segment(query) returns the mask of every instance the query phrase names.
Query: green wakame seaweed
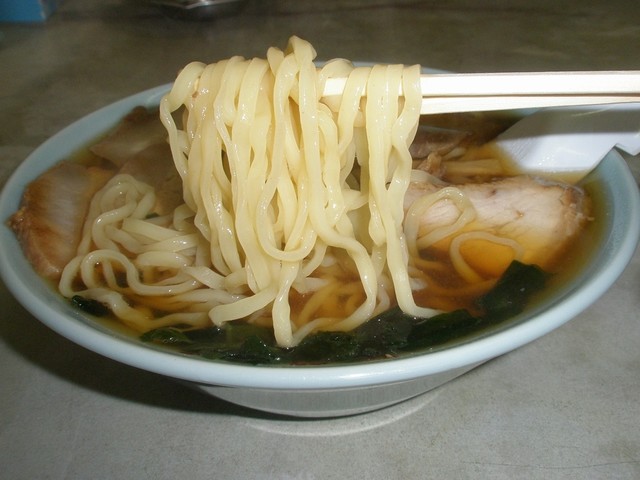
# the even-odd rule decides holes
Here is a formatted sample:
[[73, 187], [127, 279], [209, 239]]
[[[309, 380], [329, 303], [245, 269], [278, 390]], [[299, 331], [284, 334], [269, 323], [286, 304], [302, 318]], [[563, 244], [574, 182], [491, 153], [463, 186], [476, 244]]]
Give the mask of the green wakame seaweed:
[[319, 332], [308, 336], [295, 348], [285, 349], [277, 346], [271, 329], [238, 322], [231, 322], [223, 328], [216, 327], [194, 330], [182, 330], [172, 327], [156, 329], [144, 334], [139, 338], [146, 342], [170, 346], [186, 354], [207, 358], [247, 364], [309, 364], [342, 363], [395, 357], [406, 353], [435, 348], [480, 332], [498, 324], [522, 311], [531, 295], [543, 288], [548, 275], [536, 266], [513, 262], [491, 291], [478, 299], [478, 306], [484, 313], [480, 316], [475, 316], [464, 310], [443, 313], [430, 318], [419, 318], [404, 314], [397, 308], [390, 309], [350, 332]]

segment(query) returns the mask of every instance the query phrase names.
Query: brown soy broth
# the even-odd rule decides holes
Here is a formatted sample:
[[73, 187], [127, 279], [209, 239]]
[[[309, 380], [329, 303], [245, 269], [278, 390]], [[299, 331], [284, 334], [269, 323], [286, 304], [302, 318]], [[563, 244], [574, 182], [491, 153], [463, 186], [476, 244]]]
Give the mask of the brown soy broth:
[[[606, 222], [600, 220], [607, 216], [603, 209], [604, 199], [602, 195], [602, 187], [597, 180], [589, 178], [582, 184], [593, 200], [593, 216], [596, 220], [588, 223], [581, 235], [577, 238], [575, 243], [559, 263], [553, 266], [554, 274], [543, 292], [540, 292], [526, 309], [537, 308], [553, 297], [559, 289], [564, 288], [583, 271], [589, 260], [602, 240]], [[432, 295], [429, 289], [416, 293], [416, 302], [422, 306], [444, 310], [467, 309], [475, 313], [474, 301], [477, 295]], [[438, 273], [439, 283], [447, 287], [462, 287], [461, 282], [448, 259], [438, 258], [443, 269]], [[98, 324], [118, 334], [130, 337], [136, 338], [142, 333], [129, 328], [116, 318], [96, 318]], [[102, 165], [104, 161], [90, 151], [90, 147], [86, 146], [79, 150], [72, 159], [85, 165]], [[305, 301], [305, 296], [296, 294], [292, 301], [292, 308], [294, 312], [302, 309]], [[513, 117], [499, 116], [496, 122], [503, 128], [508, 127], [514, 121]], [[352, 312], [336, 310], [342, 302], [331, 302], [331, 314], [346, 316]], [[346, 284], [350, 284], [358, 278], [346, 276], [343, 280]], [[94, 140], [98, 142], [103, 136]], [[492, 134], [500, 133], [493, 130]]]
[[[550, 302], [554, 302], [570, 289], [571, 282], [580, 276], [588, 266], [592, 257], [602, 243], [607, 222], [602, 220], [606, 218], [606, 200], [601, 183], [596, 179], [587, 178], [582, 186], [593, 200], [593, 216], [595, 220], [588, 223], [571, 248], [554, 266], [554, 272], [543, 290], [533, 295], [520, 318], [528, 312], [542, 308]], [[122, 335], [133, 340], [137, 339], [142, 332], [135, 331], [114, 318], [108, 317], [94, 318], [100, 326], [117, 334]], [[458, 308], [467, 308], [473, 312], [475, 296], [465, 296], [459, 297], [451, 296], [446, 299], [451, 302], [452, 310]], [[493, 326], [474, 334], [474, 336], [484, 336], [508, 327], [519, 320], [515, 318]], [[428, 291], [416, 294], [416, 302], [422, 305], [437, 308], [439, 299], [428, 299]], [[454, 337], [433, 349], [437, 350], [450, 347], [462, 341], [468, 341], [469, 338]], [[456, 285], [458, 281], [452, 267], [445, 272], [448, 278], [440, 280], [445, 284]], [[297, 295], [292, 302], [292, 310], [299, 310], [303, 307], [306, 295]], [[341, 302], [333, 301], [325, 313], [340, 314], [336, 309]], [[167, 349], [175, 351], [172, 347], [150, 345], [154, 348]], [[405, 355], [414, 355], [420, 352], [410, 352]], [[341, 312], [346, 315], [351, 312]], [[349, 283], [346, 277], [344, 282]]]
[[582, 232], [574, 241], [561, 260], [556, 263], [553, 274], [544, 290], [535, 296], [529, 307], [532, 308], [556, 295], [559, 290], [567, 290], [570, 286], [571, 282], [580, 276], [587, 268], [603, 243], [608, 224], [608, 217], [606, 191], [606, 186], [591, 174], [579, 184], [585, 191], [590, 200], [591, 208], [591, 221], [587, 222]]

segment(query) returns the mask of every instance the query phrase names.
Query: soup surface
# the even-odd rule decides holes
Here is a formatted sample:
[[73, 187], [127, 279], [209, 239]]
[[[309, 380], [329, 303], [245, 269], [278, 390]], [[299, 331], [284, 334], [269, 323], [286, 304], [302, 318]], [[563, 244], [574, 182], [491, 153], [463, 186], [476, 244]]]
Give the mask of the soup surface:
[[[414, 169], [428, 174], [429, 182], [414, 182], [413, 190], [417, 199], [456, 185], [479, 202], [495, 196], [499, 188], [523, 190], [532, 186], [557, 202], [569, 193], [568, 211], [578, 219], [574, 232], [545, 240], [542, 249], [553, 254], [541, 257], [543, 266], [517, 259], [511, 244], [497, 243], [493, 237], [472, 239], [461, 249], [477, 278], [470, 279], [460, 275], [449, 254], [451, 239], [446, 237], [419, 250], [420, 267], [425, 272], [414, 277], [426, 280], [414, 290], [415, 303], [444, 312], [427, 318], [404, 314], [390, 297], [390, 306], [359, 327], [348, 332], [325, 329], [309, 335], [293, 348], [278, 346], [267, 314], [227, 323], [223, 326], [186, 324], [179, 320], [148, 328], [143, 332], [120, 322], [107, 303], [78, 294], [68, 295], [72, 302], [104, 324], [141, 337], [143, 341], [207, 358], [248, 363], [307, 364], [383, 359], [426, 349], [437, 349], [506, 327], [527, 305], [531, 308], [545, 297], [545, 290], [570, 281], [599, 238], [598, 222], [586, 221], [597, 216], [597, 186], [586, 183], [577, 187], [507, 174], [500, 158], [486, 158], [487, 142], [510, 123], [508, 118], [479, 114], [440, 116], [424, 120], [412, 146]], [[161, 228], [160, 219], [182, 205], [181, 189], [156, 111], [136, 109], [118, 128], [38, 179], [26, 191], [22, 209], [10, 220], [27, 254], [42, 275], [58, 282], [63, 268], [75, 254], [79, 238], [69, 240], [68, 230], [80, 237], [87, 212], [77, 212], [72, 225], [51, 231], [50, 225], [56, 224], [61, 192], [69, 198], [67, 203], [86, 206], [108, 179], [124, 174], [139, 178], [157, 193], [153, 214], [144, 219]], [[346, 317], [356, 309], [365, 293], [356, 281], [354, 265], [338, 253], [317, 269], [316, 278], [330, 277], [320, 295], [295, 291], [290, 294], [291, 318], [303, 328], [307, 317]], [[122, 289], [128, 307], [142, 311], [152, 319], [165, 317], [186, 308], [170, 296], [155, 295], [147, 297], [128, 291], [127, 269], [110, 267], [111, 281]], [[160, 284], [176, 275], [172, 270], [140, 272], [147, 284]], [[513, 197], [508, 195], [497, 204], [489, 203], [489, 211], [513, 209]], [[74, 246], [57, 268], [53, 265], [61, 243]], [[488, 226], [470, 226], [469, 231], [510, 229], [501, 224]], [[446, 208], [433, 219], [426, 215], [425, 222], [448, 222]], [[78, 276], [69, 281], [79, 292], [87, 288], [83, 280]], [[78, 179], [78, 172], [84, 180], [82, 186], [69, 188], [70, 179]], [[52, 217], [45, 207], [53, 201], [57, 211]], [[96, 263], [95, 271], [104, 276], [104, 264]], [[139, 255], [125, 248], [121, 250], [131, 257]], [[75, 195], [84, 195], [88, 200], [79, 203]], [[438, 201], [446, 207], [451, 201], [445, 198]], [[131, 153], [130, 144], [143, 145]]]

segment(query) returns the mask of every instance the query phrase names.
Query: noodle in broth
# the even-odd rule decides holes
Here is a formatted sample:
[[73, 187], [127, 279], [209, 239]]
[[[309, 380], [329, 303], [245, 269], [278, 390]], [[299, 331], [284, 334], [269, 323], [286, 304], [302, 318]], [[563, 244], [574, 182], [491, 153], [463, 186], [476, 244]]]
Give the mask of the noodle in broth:
[[[417, 305], [413, 293], [429, 284], [430, 261], [421, 258], [419, 251], [465, 227], [475, 217], [472, 205], [456, 187], [444, 188], [415, 202], [405, 215], [403, 198], [414, 175], [409, 148], [418, 126], [422, 94], [419, 87], [420, 66], [390, 66], [356, 67], [344, 60], [334, 60], [319, 68], [314, 64], [315, 52], [310, 44], [293, 36], [285, 52], [271, 47], [265, 59], [235, 57], [209, 65], [195, 62], [184, 67], [160, 105], [160, 117], [166, 128], [175, 166], [182, 180], [184, 204], [168, 215], [158, 216], [154, 213], [155, 191], [129, 175], [117, 175], [93, 197], [77, 256], [65, 267], [58, 288], [67, 297], [78, 295], [105, 303], [122, 322], [140, 332], [168, 325], [200, 328], [241, 319], [271, 326], [279, 346], [291, 347], [316, 330], [349, 331], [396, 304], [408, 314], [427, 318], [438, 311]], [[419, 235], [418, 214], [444, 198], [454, 203], [461, 214], [452, 225]], [[480, 233], [467, 233], [451, 246], [451, 261], [456, 271], [471, 284], [485, 284], [459, 253], [459, 244], [472, 236], [508, 246], [518, 259], [521, 250], [517, 242]], [[332, 77], [349, 77], [342, 97], [321, 98], [325, 80]]]

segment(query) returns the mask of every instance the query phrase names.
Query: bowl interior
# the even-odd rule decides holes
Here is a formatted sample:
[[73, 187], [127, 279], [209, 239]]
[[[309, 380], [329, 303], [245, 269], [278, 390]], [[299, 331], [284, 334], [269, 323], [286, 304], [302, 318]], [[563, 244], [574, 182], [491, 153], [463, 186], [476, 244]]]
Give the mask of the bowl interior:
[[603, 216], [597, 232], [597, 248], [572, 272], [570, 281], [561, 283], [523, 313], [492, 331], [432, 352], [408, 355], [398, 359], [337, 366], [298, 367], [248, 366], [209, 361], [171, 352], [141, 342], [127, 334], [108, 328], [102, 323], [82, 314], [56, 292], [55, 287], [38, 276], [22, 254], [19, 244], [5, 221], [19, 206], [23, 189], [29, 182], [55, 163], [65, 158], [113, 126], [136, 105], [156, 106], [169, 86], [163, 85], [116, 102], [72, 124], [40, 146], [16, 170], [5, 186], [0, 199], [0, 273], [11, 292], [33, 315], [58, 333], [87, 348], [118, 361], [158, 373], [203, 384], [259, 388], [306, 389], [346, 388], [402, 381], [477, 364], [516, 348], [541, 336], [569, 320], [586, 308], [608, 289], [626, 266], [635, 250], [640, 230], [640, 203], [637, 186], [622, 157], [613, 150], [589, 177]]

